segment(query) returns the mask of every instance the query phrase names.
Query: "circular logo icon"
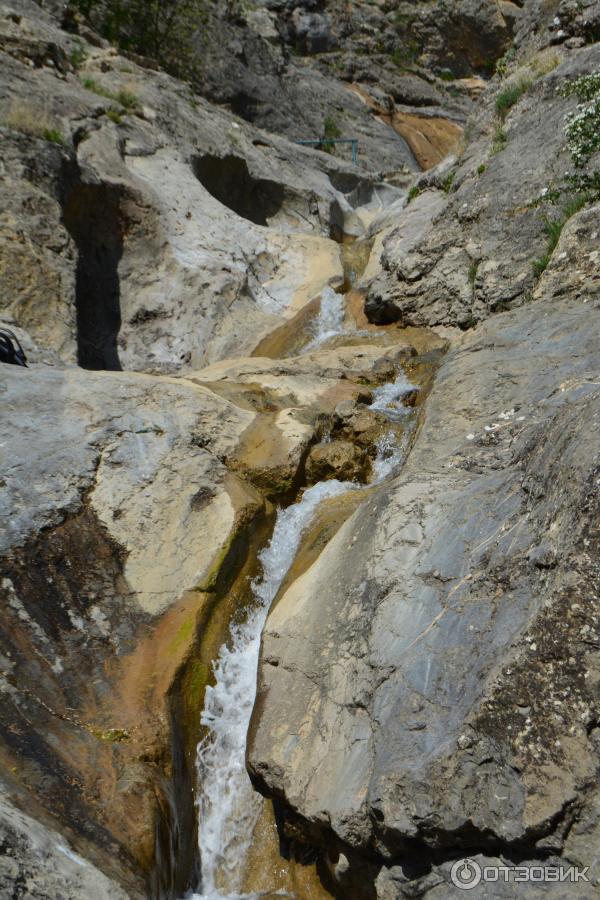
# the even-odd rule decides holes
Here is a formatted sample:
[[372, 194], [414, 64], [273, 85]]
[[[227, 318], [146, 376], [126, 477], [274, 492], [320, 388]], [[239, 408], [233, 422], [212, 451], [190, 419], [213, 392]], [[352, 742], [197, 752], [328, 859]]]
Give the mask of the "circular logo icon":
[[462, 890], [469, 890], [475, 887], [481, 882], [482, 876], [482, 870], [478, 863], [471, 859], [464, 859], [454, 863], [451, 870], [451, 880], [454, 885]]

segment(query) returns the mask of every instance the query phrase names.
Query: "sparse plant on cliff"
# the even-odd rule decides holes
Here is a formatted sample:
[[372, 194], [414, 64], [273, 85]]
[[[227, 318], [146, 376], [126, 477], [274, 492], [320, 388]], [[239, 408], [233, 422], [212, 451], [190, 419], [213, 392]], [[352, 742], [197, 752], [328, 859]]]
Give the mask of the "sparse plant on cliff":
[[86, 89], [104, 98], [114, 101], [127, 110], [133, 112], [139, 109], [140, 105], [138, 97], [130, 91], [125, 89], [121, 89], [116, 92], [109, 90], [90, 78], [83, 79], [83, 84]]
[[512, 46], [504, 53], [505, 54], [494, 63], [494, 72], [503, 77], [505, 76], [509, 67], [510, 63], [514, 61], [516, 57], [516, 48]]
[[455, 176], [455, 172], [450, 172], [444, 179], [442, 182], [442, 188], [445, 193], [449, 194], [452, 188]]
[[154, 59], [168, 71], [175, 75], [186, 76], [190, 71], [195, 38], [205, 23], [207, 15], [206, 0], [126, 0], [70, 0], [70, 5], [84, 15], [101, 34], [121, 49], [131, 51]]
[[508, 142], [508, 136], [505, 130], [504, 130], [500, 124], [496, 129], [493, 136], [491, 152], [493, 154], [497, 154], [504, 150]]
[[342, 133], [333, 115], [329, 114], [324, 118], [323, 131], [323, 139], [322, 149], [326, 152], [334, 154], [335, 150], [335, 145], [333, 141], [341, 137]]
[[559, 241], [563, 228], [568, 220], [585, 206], [588, 199], [587, 195], [583, 193], [571, 196], [563, 206], [559, 215], [552, 217], [546, 217], [544, 221], [544, 230], [547, 237], [547, 245], [545, 253], [533, 262], [534, 273], [538, 278], [547, 267], [554, 251]]
[[81, 69], [87, 58], [87, 52], [81, 41], [76, 41], [69, 57], [71, 64], [75, 70]]
[[496, 111], [502, 120], [505, 119], [509, 111], [518, 101], [523, 94], [528, 90], [532, 83], [531, 79], [523, 78], [518, 81], [509, 85], [498, 94], [495, 105]]
[[54, 122], [45, 112], [23, 103], [14, 101], [6, 118], [6, 126], [16, 131], [36, 137], [61, 145], [65, 144], [64, 138]]
[[568, 114], [566, 118], [565, 131], [567, 139], [567, 145], [576, 167], [581, 168], [600, 147], [600, 72], [587, 76], [583, 76], [568, 82], [560, 88], [560, 94], [564, 97], [576, 95], [580, 101], [577, 105], [576, 110]]

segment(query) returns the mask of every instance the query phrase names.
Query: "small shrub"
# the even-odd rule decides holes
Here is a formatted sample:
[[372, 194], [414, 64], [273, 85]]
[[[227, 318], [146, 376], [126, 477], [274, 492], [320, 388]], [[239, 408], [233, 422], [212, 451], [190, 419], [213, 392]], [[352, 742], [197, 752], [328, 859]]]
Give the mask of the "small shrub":
[[528, 89], [531, 85], [531, 80], [527, 79], [523, 79], [513, 84], [509, 85], [500, 92], [496, 99], [496, 111], [503, 121], [505, 119], [509, 111], [517, 102], [520, 98]]
[[541, 78], [553, 71], [560, 63], [560, 58], [558, 54], [554, 52], [549, 53], [541, 53], [534, 58], [531, 63], [531, 67], [537, 76]]
[[44, 139], [48, 141], [60, 145], [65, 145], [65, 140], [61, 133], [57, 129], [53, 128], [45, 128], [42, 135]]
[[547, 267], [549, 263], [551, 258], [551, 254], [546, 253], [534, 261], [532, 265], [534, 274], [538, 279], [540, 277]]
[[477, 168], [477, 175], [480, 176], [486, 171], [486, 165], [482, 163]]
[[448, 82], [452, 82], [455, 80], [455, 76], [450, 70], [444, 70], [439, 74], [439, 78], [443, 81]]
[[479, 260], [474, 260], [469, 267], [468, 274], [468, 278], [470, 285], [474, 286], [476, 279], [479, 266], [480, 262]]
[[560, 92], [565, 98], [575, 94], [579, 100], [576, 110], [568, 114], [566, 118], [565, 130], [568, 147], [576, 167], [582, 167], [600, 147], [600, 72], [591, 75], [579, 77], [563, 86]]
[[417, 185], [413, 185], [408, 191], [407, 200], [408, 203], [412, 202], [420, 193], [420, 189]]
[[84, 46], [80, 41], [76, 41], [75, 45], [71, 51], [69, 58], [72, 66], [76, 70], [80, 69], [84, 64], [87, 59], [88, 54]]
[[501, 77], [505, 76], [511, 62], [515, 60], [517, 53], [515, 47], [510, 47], [500, 59], [495, 62], [493, 71]]
[[323, 129], [323, 139], [322, 149], [327, 152], [333, 155], [335, 154], [335, 145], [333, 141], [341, 137], [342, 133], [335, 119], [332, 115], [327, 115], [324, 120]]
[[504, 150], [508, 142], [508, 136], [505, 130], [499, 125], [494, 132], [492, 143], [492, 154], [498, 154]]
[[117, 93], [111, 91], [90, 78], [85, 78], [82, 83], [86, 89], [104, 98], [118, 103], [128, 111], [135, 111], [140, 107], [139, 100], [136, 95], [129, 91], [121, 88]]
[[140, 104], [137, 96], [131, 92], [126, 90], [120, 90], [116, 96], [117, 101], [125, 108], [128, 110], [133, 111], [139, 108]]
[[455, 172], [450, 172], [442, 182], [442, 188], [445, 193], [448, 194], [450, 193], [454, 180], [455, 176]]
[[110, 119], [116, 124], [122, 124], [123, 118], [119, 111], [111, 107], [105, 111], [105, 115]]
[[556, 218], [546, 218], [544, 221], [544, 230], [547, 237], [547, 243], [546, 252], [540, 257], [533, 262], [534, 273], [538, 278], [547, 267], [551, 259], [552, 255], [558, 244], [564, 226], [569, 219], [584, 207], [588, 199], [587, 195], [582, 194], [572, 196], [564, 205], [560, 216]]
[[16, 131], [57, 143], [63, 144], [64, 140], [54, 123], [44, 111], [22, 102], [14, 101], [6, 119], [6, 126]]
[[323, 129], [323, 137], [331, 139], [336, 139], [341, 137], [342, 133], [335, 119], [332, 115], [327, 115], [324, 120]]
[[415, 41], [411, 41], [406, 44], [396, 47], [391, 54], [391, 60], [399, 69], [407, 69], [414, 65], [421, 51], [420, 45]]

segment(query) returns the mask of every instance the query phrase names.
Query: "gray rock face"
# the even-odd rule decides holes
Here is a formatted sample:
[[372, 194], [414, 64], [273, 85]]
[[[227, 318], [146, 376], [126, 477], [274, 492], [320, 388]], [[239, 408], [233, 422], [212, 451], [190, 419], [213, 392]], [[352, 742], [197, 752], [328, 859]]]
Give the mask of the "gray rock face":
[[[180, 896], [188, 885], [195, 845], [192, 795], [193, 757], [184, 755], [185, 736], [197, 727], [197, 707], [174, 709], [170, 692], [184, 669], [197, 618], [218, 586], [215, 574], [245, 527], [261, 510], [260, 498], [230, 475], [224, 462], [254, 417], [198, 385], [136, 374], [94, 373], [36, 365], [29, 369], [3, 365], [0, 391], [4, 413], [0, 505], [4, 524], [0, 549], [0, 696], [2, 780], [20, 808], [51, 822], [68, 846], [126, 887], [130, 896]], [[9, 831], [10, 872], [37, 872], [31, 897], [64, 889], [64, 896], [121, 896], [100, 885], [96, 894], [87, 880], [95, 878], [91, 863], [76, 880], [66, 859], [45, 876], [43, 858], [60, 857], [60, 850], [47, 850], [44, 836], [33, 829], [30, 860], [27, 840], [13, 836], [15, 817], [0, 809], [0, 821]]]
[[431, 859], [432, 853], [468, 853], [469, 847], [520, 848], [535, 858], [537, 848], [559, 850], [597, 778], [598, 752], [594, 726], [598, 713], [594, 653], [598, 616], [595, 554], [598, 463], [598, 327], [586, 304], [577, 301], [542, 301], [494, 318], [470, 334], [447, 356], [427, 405], [423, 426], [402, 476], [362, 505], [326, 548], [318, 561], [287, 590], [272, 610], [264, 634], [258, 698], [250, 734], [249, 767], [260, 790], [280, 798], [299, 819], [310, 840], [344, 848], [358, 859], [374, 853], [382, 860]]
[[[373, 180], [327, 154], [306, 149], [256, 130], [195, 96], [174, 79], [119, 57], [111, 47], [93, 45], [60, 30], [31, 4], [16, 18], [3, 6], [4, 75], [0, 88], [4, 146], [0, 185], [6, 212], [0, 236], [2, 295], [0, 313], [5, 320], [24, 327], [41, 346], [55, 350], [67, 363], [79, 360], [84, 367], [169, 372], [198, 368], [225, 356], [249, 354], [265, 335], [294, 314], [329, 284], [340, 284], [343, 276], [338, 245], [330, 239], [330, 232], [356, 234], [363, 228], [355, 210], [378, 193]], [[38, 62], [36, 46], [50, 41], [67, 59], [65, 72], [44, 58]], [[83, 48], [87, 56], [76, 74], [68, 59]]]
[[[555, 91], [566, 79], [596, 70], [600, 62], [600, 51], [597, 45], [571, 55], [549, 74], [538, 78], [511, 110], [503, 126], [507, 144], [494, 148], [500, 123], [494, 116], [494, 98], [506, 86], [502, 83], [489, 97], [487, 107], [478, 121], [475, 138], [457, 164], [445, 208], [434, 216], [429, 227], [407, 251], [404, 222], [386, 238], [381, 259], [384, 270], [372, 283], [366, 305], [367, 314], [373, 322], [401, 321], [406, 324], [449, 324], [468, 326], [496, 311], [522, 304], [537, 285], [532, 262], [546, 251], [547, 238], [544, 229], [544, 216], [555, 214], [536, 205], [543, 191], [550, 190], [573, 164], [564, 148], [564, 116], [573, 103], [560, 98]], [[526, 69], [512, 77], [513, 83], [527, 76]]]
[[127, 900], [127, 895], [116, 883], [112, 882], [101, 872], [69, 848], [61, 835], [46, 828], [34, 819], [16, 809], [6, 798], [0, 799], [0, 839], [2, 843], [2, 857], [0, 861], [0, 891], [4, 897], [14, 897], [21, 886], [26, 892], [22, 896], [39, 900], [81, 900], [84, 896], [97, 900]]

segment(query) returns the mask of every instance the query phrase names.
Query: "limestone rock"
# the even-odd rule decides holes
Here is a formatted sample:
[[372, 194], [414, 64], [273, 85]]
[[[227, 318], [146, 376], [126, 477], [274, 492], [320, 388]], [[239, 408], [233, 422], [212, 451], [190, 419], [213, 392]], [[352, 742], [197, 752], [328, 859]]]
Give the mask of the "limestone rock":
[[438, 874], [437, 860], [469, 852], [474, 845], [509, 848], [517, 843], [535, 860], [537, 845], [560, 851], [580, 805], [587, 810], [598, 769], [598, 747], [586, 724], [598, 715], [588, 638], [596, 640], [595, 522], [597, 511], [598, 325], [582, 301], [546, 299], [496, 317], [473, 331], [446, 357], [428, 401], [423, 424], [401, 476], [363, 504], [306, 572], [290, 586], [271, 611], [264, 634], [258, 699], [250, 732], [249, 768], [259, 789], [283, 801], [293, 827], [302, 829], [307, 841], [346, 855], [362, 887], [369, 885], [368, 857], [402, 862], [411, 883], [410, 865], [417, 858]]
[[365, 478], [367, 466], [367, 454], [349, 441], [335, 440], [314, 445], [311, 449], [306, 462], [306, 476], [309, 484], [333, 478], [344, 481], [359, 481]]
[[[64, 837], [62, 841], [125, 887], [129, 896], [145, 896], [154, 880], [165, 891], [183, 893], [194, 853], [194, 816], [189, 784], [193, 776], [193, 755], [184, 750], [198, 727], [195, 693], [189, 692], [190, 708], [170, 694], [176, 679], [183, 677], [199, 620], [219, 588], [224, 562], [243, 548], [248, 529], [261, 515], [262, 499], [232, 476], [224, 463], [255, 416], [195, 384], [141, 375], [64, 370], [34, 364], [30, 369], [2, 365], [3, 453], [0, 506], [5, 524], [0, 541], [2, 610], [0, 623], [2, 754], [13, 802], [39, 816]], [[114, 896], [89, 866], [78, 880], [68, 874], [68, 853], [56, 882], [78, 885], [98, 880], [98, 896]], [[177, 843], [180, 870], [163, 864]], [[180, 703], [177, 729], [170, 729], [174, 702]], [[17, 838], [15, 859], [26, 854], [23, 838]], [[33, 831], [31, 841], [43, 847], [42, 836]]]
[[467, 327], [494, 312], [524, 303], [536, 286], [533, 262], [546, 251], [547, 239], [544, 228], [545, 211], [538, 206], [540, 198], [570, 167], [570, 158], [564, 147], [564, 118], [570, 103], [557, 95], [557, 89], [567, 79], [597, 69], [600, 57], [597, 44], [568, 57], [548, 74], [534, 77], [534, 82], [510, 112], [503, 126], [507, 143], [495, 153], [493, 146], [495, 130], [499, 128], [491, 95], [479, 118], [477, 134], [461, 158], [447, 192], [439, 191], [438, 199], [445, 208], [439, 210], [406, 251], [405, 233], [411, 227], [407, 216], [412, 206], [424, 201], [418, 196], [399, 220], [396, 230], [385, 235], [381, 257], [384, 272], [372, 280], [365, 310], [373, 322], [400, 321], [405, 324], [449, 324]]

